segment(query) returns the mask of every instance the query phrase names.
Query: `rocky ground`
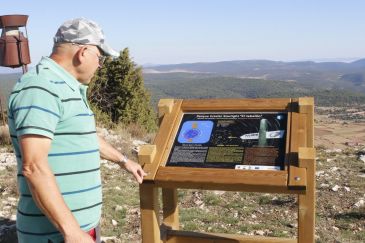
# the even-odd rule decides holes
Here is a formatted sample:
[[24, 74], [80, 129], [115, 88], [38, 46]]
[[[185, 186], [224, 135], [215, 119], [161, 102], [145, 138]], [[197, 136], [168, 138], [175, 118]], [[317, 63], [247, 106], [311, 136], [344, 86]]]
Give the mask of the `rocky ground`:
[[[365, 114], [359, 116], [359, 110], [341, 109], [341, 112], [348, 112], [348, 115], [339, 115], [340, 111], [323, 108], [316, 114], [316, 132], [317, 164], [316, 181], [317, 185], [316, 242], [365, 242]], [[295, 237], [297, 233], [297, 197], [289, 195], [212, 191], [188, 190], [179, 190], [180, 225], [182, 229], [209, 232], [219, 232], [282, 237]], [[138, 185], [134, 182], [132, 177], [113, 164], [102, 160], [103, 192], [104, 202], [102, 221], [102, 233], [104, 242], [140, 242], [139, 208]], [[0, 156], [0, 242], [17, 242], [14, 233], [15, 229], [17, 194], [15, 177], [16, 173], [15, 158], [8, 148], [1, 148]], [[101, 128], [99, 132], [118, 148], [134, 158], [139, 145], [144, 142], [135, 139], [131, 133], [117, 131], [111, 132]], [[355, 119], [347, 119], [352, 113], [356, 114]], [[151, 137], [142, 140], [149, 141]]]

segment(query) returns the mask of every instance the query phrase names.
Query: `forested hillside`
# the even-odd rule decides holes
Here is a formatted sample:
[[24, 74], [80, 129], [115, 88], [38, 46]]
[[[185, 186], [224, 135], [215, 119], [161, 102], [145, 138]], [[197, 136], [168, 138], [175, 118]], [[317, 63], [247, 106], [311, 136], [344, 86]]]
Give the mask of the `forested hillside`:
[[210, 74], [173, 73], [172, 73], [164, 74], [144, 74], [145, 82], [146, 86], [151, 90], [153, 102], [157, 103], [159, 99], [168, 97], [175, 98], [238, 98], [242, 97], [247, 98], [282, 97], [314, 96], [316, 101], [316, 105], [325, 106], [339, 106], [355, 104], [365, 104], [365, 94], [343, 89], [336, 89], [320, 88], [293, 82], [276, 81], [257, 79], [239, 78], [219, 76], [214, 76]]

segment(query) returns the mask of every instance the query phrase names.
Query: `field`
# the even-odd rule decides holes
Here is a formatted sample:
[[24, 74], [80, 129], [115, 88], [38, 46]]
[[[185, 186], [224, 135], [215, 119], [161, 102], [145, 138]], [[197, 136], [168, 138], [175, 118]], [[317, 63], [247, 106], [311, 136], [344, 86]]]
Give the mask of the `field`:
[[[316, 110], [315, 123], [315, 142], [317, 150], [317, 163], [316, 182], [317, 186], [316, 237], [316, 242], [365, 242], [365, 236], [365, 178], [365, 121], [364, 106], [355, 108], [341, 107], [343, 108], [321, 107]], [[247, 235], [257, 235], [281, 237], [295, 237], [297, 233], [297, 216], [296, 196], [252, 193], [213, 191], [189, 190], [179, 190], [180, 226], [185, 230], [212, 232], [237, 233]], [[139, 207], [138, 185], [134, 182], [132, 177], [109, 162], [103, 161], [102, 166], [104, 207], [101, 225], [104, 242], [140, 242]], [[14, 229], [17, 195], [15, 178], [16, 174], [15, 166], [4, 154], [10, 148], [2, 148], [0, 160], [0, 242], [14, 242]], [[101, 130], [107, 139], [132, 157], [134, 157], [132, 140], [141, 139], [149, 142], [152, 137], [126, 131], [111, 131]]]

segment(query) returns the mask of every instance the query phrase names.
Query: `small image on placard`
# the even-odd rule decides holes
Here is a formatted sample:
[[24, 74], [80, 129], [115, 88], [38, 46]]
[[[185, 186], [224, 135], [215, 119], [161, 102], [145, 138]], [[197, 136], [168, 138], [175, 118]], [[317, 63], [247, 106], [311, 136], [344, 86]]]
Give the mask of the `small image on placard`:
[[178, 142], [181, 143], [195, 143], [200, 144], [207, 143], [210, 139], [213, 127], [213, 122], [211, 121], [185, 121], [183, 125], [178, 137]]

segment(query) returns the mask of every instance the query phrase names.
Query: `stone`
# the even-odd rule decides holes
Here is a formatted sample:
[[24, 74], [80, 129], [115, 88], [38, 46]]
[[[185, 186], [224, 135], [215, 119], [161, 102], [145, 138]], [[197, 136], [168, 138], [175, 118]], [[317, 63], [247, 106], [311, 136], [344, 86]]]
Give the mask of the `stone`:
[[318, 171], [316, 172], [316, 176], [320, 176], [324, 174], [325, 173], [322, 169], [322, 171]]
[[365, 202], [363, 199], [361, 199], [356, 203], [353, 205], [357, 208], [361, 208], [360, 207], [364, 206]]
[[332, 191], [337, 192], [340, 187], [341, 186], [335, 185], [336, 186], [332, 187]]
[[255, 233], [253, 234], [257, 235], [264, 236], [265, 232], [262, 230], [257, 230], [253, 232]]
[[115, 211], [122, 211], [123, 209], [123, 207], [119, 205], [116, 205], [115, 207]]

